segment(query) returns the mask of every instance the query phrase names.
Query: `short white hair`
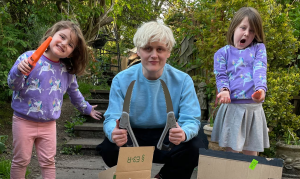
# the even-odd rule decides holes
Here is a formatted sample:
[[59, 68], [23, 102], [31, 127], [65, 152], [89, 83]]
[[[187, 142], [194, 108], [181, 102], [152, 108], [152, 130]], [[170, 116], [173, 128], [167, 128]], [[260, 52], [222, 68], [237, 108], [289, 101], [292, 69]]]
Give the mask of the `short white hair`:
[[165, 43], [168, 50], [171, 51], [176, 42], [175, 41], [172, 30], [170, 28], [163, 24], [159, 23], [155, 21], [151, 21], [146, 23], [145, 23], [139, 28], [138, 29], [134, 36], [133, 41], [134, 44], [138, 49], [141, 48], [145, 47], [148, 43], [155, 42], [163, 42]]

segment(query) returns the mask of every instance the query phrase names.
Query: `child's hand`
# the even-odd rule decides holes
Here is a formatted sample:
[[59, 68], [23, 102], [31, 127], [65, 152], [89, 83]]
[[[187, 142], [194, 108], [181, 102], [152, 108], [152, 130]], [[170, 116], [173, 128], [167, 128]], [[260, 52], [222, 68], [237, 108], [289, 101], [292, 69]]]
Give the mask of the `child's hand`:
[[30, 73], [31, 69], [29, 65], [28, 66], [29, 62], [28, 64], [28, 59], [27, 58], [25, 59], [19, 63], [17, 69], [18, 67], [18, 70], [24, 74], [26, 74]]
[[265, 91], [263, 89], [259, 89], [259, 90], [253, 93], [252, 96], [253, 101], [257, 102], [258, 103], [262, 102], [265, 98]]
[[95, 109], [97, 106], [98, 105], [94, 105], [93, 107], [92, 105], [92, 110], [90, 114], [90, 116], [97, 120], [99, 120], [103, 117], [101, 115], [102, 113], [95, 110]]
[[221, 92], [217, 95], [217, 99], [219, 99], [219, 103], [231, 103], [231, 101], [229, 91], [223, 91]]

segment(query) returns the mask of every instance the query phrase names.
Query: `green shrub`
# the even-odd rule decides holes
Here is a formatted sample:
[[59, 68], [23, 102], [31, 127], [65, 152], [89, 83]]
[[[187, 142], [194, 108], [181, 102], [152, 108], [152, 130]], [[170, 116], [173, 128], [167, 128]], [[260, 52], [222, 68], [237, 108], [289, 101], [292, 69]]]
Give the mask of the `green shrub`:
[[286, 69], [280, 68], [276, 71], [272, 72], [268, 72], [268, 91], [266, 94], [266, 99], [263, 106], [270, 131], [269, 134], [271, 145], [271, 151], [274, 150], [275, 145], [277, 141], [281, 140], [285, 141], [289, 135], [285, 134], [290, 131], [292, 135], [297, 136], [295, 132], [300, 129], [300, 116], [293, 113], [294, 106], [291, 102], [294, 96], [298, 95], [300, 91], [300, 72], [299, 68], [293, 67]]
[[[6, 158], [1, 157], [0, 160], [0, 179], [10, 179], [10, 173], [11, 165], [11, 161], [9, 160], [4, 159]], [[26, 172], [25, 177], [27, 177], [30, 173], [29, 169], [26, 169]]]

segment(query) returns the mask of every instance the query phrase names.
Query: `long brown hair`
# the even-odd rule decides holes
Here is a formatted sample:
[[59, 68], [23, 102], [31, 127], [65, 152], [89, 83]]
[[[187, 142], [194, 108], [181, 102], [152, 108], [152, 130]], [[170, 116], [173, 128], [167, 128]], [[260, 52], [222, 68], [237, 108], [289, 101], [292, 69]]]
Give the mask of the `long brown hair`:
[[76, 24], [70, 21], [60, 21], [56, 23], [53, 26], [47, 30], [40, 42], [40, 44], [46, 40], [49, 36], [53, 37], [55, 33], [61, 30], [66, 29], [70, 29], [77, 37], [77, 43], [75, 48], [72, 53], [70, 58], [61, 58], [60, 61], [65, 64], [67, 71], [71, 74], [82, 75], [85, 73], [85, 69], [88, 63], [88, 52], [86, 43], [83, 35], [79, 26]]
[[227, 41], [229, 45], [233, 45], [234, 46], [233, 38], [236, 27], [240, 24], [245, 17], [248, 17], [248, 19], [250, 26], [254, 31], [255, 33], [255, 37], [253, 41], [255, 43], [264, 43], [265, 45], [265, 36], [263, 30], [262, 21], [261, 17], [256, 9], [251, 7], [242, 7], [237, 11], [232, 20], [227, 33]]

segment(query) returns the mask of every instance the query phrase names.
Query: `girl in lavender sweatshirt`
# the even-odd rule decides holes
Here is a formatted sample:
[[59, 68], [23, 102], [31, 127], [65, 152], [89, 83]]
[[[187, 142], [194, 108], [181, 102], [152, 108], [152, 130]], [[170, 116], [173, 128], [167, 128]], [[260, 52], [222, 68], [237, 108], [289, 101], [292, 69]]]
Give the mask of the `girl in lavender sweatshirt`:
[[[247, 155], [257, 155], [258, 152], [263, 152], [265, 148], [269, 148], [269, 143], [268, 130], [265, 115], [262, 106], [267, 88], [266, 80], [267, 62], [267, 57], [265, 45], [265, 39], [262, 25], [262, 21], [260, 16], [256, 9], [249, 7], [243, 7], [236, 13], [231, 22], [227, 35], [228, 44], [217, 51], [214, 56], [214, 72], [216, 76], [217, 89], [219, 93], [217, 97], [222, 104], [217, 114], [213, 129], [211, 140], [219, 143], [220, 147], [226, 147], [226, 151], [237, 152], [241, 151]], [[261, 95], [257, 98], [253, 97], [253, 92], [259, 91]]]
[[[37, 154], [43, 178], [51, 179], [55, 179], [55, 162], [54, 158], [56, 154], [56, 121], [60, 116], [63, 99], [64, 94], [67, 92], [72, 102], [82, 113], [87, 114], [98, 120], [101, 118], [101, 113], [93, 109], [97, 106], [91, 106], [84, 98], [78, 89], [78, 86], [75, 75], [83, 74], [88, 61], [88, 56], [87, 47], [82, 33], [79, 27], [70, 21], [60, 21], [52, 26], [45, 34], [41, 41], [43, 41], [52, 35], [52, 40], [47, 49], [32, 70], [28, 64], [28, 59], [34, 51], [29, 51], [22, 54], [17, 60], [10, 71], [8, 77], [8, 85], [13, 91], [12, 107], [14, 111], [12, 128], [13, 134], [13, 158], [11, 168], [11, 179], [25, 179], [26, 168], [30, 161], [32, 152], [33, 144], [35, 144]], [[30, 73], [28, 76], [22, 75]]]

